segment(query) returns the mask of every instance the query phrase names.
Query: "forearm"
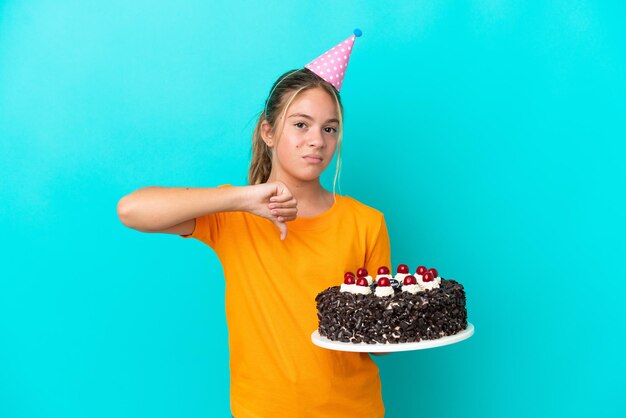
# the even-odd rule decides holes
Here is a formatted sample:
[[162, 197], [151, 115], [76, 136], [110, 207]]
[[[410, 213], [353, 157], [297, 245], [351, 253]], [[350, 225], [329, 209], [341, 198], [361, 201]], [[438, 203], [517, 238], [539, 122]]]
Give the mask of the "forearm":
[[117, 210], [119, 217], [123, 224], [131, 228], [146, 232], [162, 230], [209, 213], [246, 210], [246, 196], [249, 186], [242, 187], [204, 188], [145, 187], [125, 196], [118, 202]]

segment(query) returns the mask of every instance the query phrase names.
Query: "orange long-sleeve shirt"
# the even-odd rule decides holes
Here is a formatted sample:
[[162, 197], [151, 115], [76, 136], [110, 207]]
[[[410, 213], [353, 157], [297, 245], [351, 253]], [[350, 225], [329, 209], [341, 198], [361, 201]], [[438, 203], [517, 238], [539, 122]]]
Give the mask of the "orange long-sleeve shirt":
[[380, 380], [377, 367], [368, 354], [333, 351], [317, 347], [311, 341], [311, 334], [318, 326], [315, 298], [319, 292], [331, 286], [340, 285], [345, 271], [354, 271], [363, 265], [374, 274], [380, 265], [390, 266], [390, 245], [383, 214], [351, 198], [337, 195], [334, 205], [326, 212], [316, 217], [300, 218], [287, 223], [288, 233], [284, 241], [280, 241], [278, 229], [268, 220], [245, 212], [226, 212], [207, 215], [197, 218], [195, 232], [187, 237], [196, 238], [213, 248], [222, 263], [225, 279], [226, 298], [225, 303], [229, 335], [231, 386], [231, 410], [235, 418], [302, 417], [378, 418], [384, 415]]

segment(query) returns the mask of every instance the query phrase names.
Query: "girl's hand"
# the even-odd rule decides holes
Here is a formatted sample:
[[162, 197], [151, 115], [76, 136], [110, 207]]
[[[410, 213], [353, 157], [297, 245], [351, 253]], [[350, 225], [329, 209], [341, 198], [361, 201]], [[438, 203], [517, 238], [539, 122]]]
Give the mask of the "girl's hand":
[[280, 240], [286, 239], [287, 229], [285, 222], [296, 219], [297, 211], [297, 201], [285, 185], [280, 182], [273, 182], [249, 186], [248, 191], [248, 206], [247, 210], [252, 213], [270, 220], [274, 223], [280, 232]]

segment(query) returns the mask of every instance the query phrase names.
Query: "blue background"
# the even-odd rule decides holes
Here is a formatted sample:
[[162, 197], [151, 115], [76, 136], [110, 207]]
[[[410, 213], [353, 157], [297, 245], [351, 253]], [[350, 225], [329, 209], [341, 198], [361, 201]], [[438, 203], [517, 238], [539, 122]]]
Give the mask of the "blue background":
[[433, 266], [466, 286], [470, 321], [477, 327], [473, 338], [450, 347], [378, 357], [388, 417], [433, 417], [622, 416], [626, 415], [624, 338], [624, 217], [626, 113], [626, 7], [624, 2], [578, 1], [339, 2], [125, 1], [62, 1], [0, 1], [0, 416], [9, 418], [42, 417], [188, 417], [229, 416], [227, 333], [224, 314], [222, 270], [215, 255], [203, 244], [171, 236], [139, 233], [121, 226], [115, 208], [121, 196], [143, 186], [208, 186], [245, 183], [252, 127], [274, 80], [286, 70], [301, 67], [361, 27], [342, 90], [346, 118], [341, 191], [385, 212], [391, 236], [393, 262]]

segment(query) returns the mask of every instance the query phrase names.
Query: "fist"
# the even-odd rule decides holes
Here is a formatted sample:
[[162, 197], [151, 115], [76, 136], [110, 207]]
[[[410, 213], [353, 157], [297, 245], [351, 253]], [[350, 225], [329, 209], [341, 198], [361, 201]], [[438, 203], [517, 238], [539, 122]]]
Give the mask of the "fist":
[[297, 211], [297, 202], [287, 187], [282, 182], [274, 182], [248, 186], [248, 192], [247, 203], [248, 211], [254, 214], [271, 220], [276, 226], [280, 232], [280, 239], [285, 240], [287, 233], [287, 227], [285, 222], [296, 219]]

